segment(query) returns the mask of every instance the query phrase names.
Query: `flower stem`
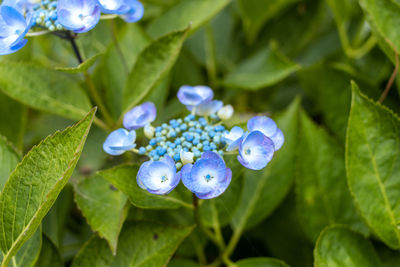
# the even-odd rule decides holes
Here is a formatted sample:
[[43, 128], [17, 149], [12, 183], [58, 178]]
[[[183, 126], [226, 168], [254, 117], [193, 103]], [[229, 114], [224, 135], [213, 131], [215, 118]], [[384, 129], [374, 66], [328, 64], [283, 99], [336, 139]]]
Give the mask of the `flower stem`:
[[113, 19], [112, 21], [110, 21], [111, 30], [111, 34], [116, 50], [121, 61], [126, 74], [129, 74], [129, 70], [128, 65], [123, 54], [117, 38], [116, 29], [116, 25]]
[[392, 48], [394, 52], [395, 58], [395, 67], [389, 80], [386, 86], [384, 91], [377, 102], [382, 103], [385, 99], [389, 92], [394, 82], [399, 70], [399, 58], [397, 50], [393, 44], [388, 40], [386, 40], [388, 43]]

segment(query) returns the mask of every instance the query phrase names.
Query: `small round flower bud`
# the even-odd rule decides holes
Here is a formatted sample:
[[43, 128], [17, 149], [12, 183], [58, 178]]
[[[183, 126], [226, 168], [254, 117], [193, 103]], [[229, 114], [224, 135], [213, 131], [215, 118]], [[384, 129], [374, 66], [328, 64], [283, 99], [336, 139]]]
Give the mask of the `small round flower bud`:
[[150, 139], [154, 137], [155, 129], [154, 127], [149, 124], [147, 124], [144, 128], [144, 133], [146, 137]]
[[193, 163], [193, 159], [194, 155], [192, 152], [186, 152], [183, 150], [181, 150], [180, 154], [180, 158], [183, 164], [184, 165], [188, 164]]
[[223, 107], [218, 111], [218, 117], [222, 120], [227, 120], [231, 118], [234, 112], [234, 110], [232, 106], [231, 105], [227, 105]]

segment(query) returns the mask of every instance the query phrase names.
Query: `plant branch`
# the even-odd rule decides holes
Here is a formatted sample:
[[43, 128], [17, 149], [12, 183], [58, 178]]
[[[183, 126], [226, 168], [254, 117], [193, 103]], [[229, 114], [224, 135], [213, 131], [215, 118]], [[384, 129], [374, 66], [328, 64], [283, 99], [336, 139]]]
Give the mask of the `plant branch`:
[[114, 21], [113, 19], [110, 23], [111, 29], [111, 33], [113, 41], [114, 44], [117, 51], [118, 55], [120, 58], [123, 65], [124, 69], [127, 74], [129, 74], [129, 70], [128, 65], [122, 52], [122, 50], [119, 44], [116, 33], [116, 26]]
[[387, 84], [384, 91], [383, 92], [378, 101], [380, 103], [382, 103], [384, 101], [388, 94], [394, 82], [396, 77], [399, 70], [399, 58], [397, 50], [390, 42], [388, 42], [392, 47], [394, 51], [395, 57], [395, 67]]

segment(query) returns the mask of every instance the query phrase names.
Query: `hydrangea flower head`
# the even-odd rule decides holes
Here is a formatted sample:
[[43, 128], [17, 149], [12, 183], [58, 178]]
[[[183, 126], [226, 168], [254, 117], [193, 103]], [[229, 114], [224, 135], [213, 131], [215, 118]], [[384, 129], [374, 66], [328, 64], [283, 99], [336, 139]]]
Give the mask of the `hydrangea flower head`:
[[144, 134], [149, 139], [148, 144], [132, 150], [140, 155], [147, 156], [150, 160], [142, 164], [137, 176], [138, 186], [154, 194], [168, 194], [182, 180], [184, 186], [200, 199], [210, 199], [220, 196], [228, 187], [232, 179], [232, 171], [225, 163], [223, 157], [227, 154], [236, 154], [237, 159], [244, 167], [255, 170], [259, 170], [265, 167], [271, 161], [275, 151], [283, 145], [283, 134], [271, 118], [257, 116], [249, 120], [247, 132], [240, 127], [236, 126], [229, 130], [223, 125], [224, 121], [233, 115], [233, 107], [229, 105], [224, 106], [222, 101], [212, 99], [214, 94], [210, 88], [205, 86], [182, 86], [177, 94], [179, 99], [192, 113], [182, 118], [173, 119], [156, 127], [150, 125], [156, 118], [156, 108], [153, 103], [147, 102], [134, 108], [125, 114], [123, 125], [128, 129], [136, 129], [144, 127]]
[[26, 34], [30, 28], [30, 23], [26, 21], [24, 15], [14, 8], [6, 5], [1, 5], [0, 8], [0, 55], [4, 55], [8, 54], [13, 53], [25, 46], [28, 40], [24, 39]]
[[57, 9], [58, 19], [62, 26], [67, 29], [73, 31], [77, 33], [81, 33], [86, 32], [92, 29], [96, 26], [100, 19], [100, 8], [98, 4], [97, 0], [59, 0], [58, 2]]
[[134, 107], [133, 109], [126, 113], [124, 117], [123, 122], [124, 127], [131, 130], [135, 129], [142, 128], [154, 121], [156, 117], [157, 111], [156, 113], [156, 108], [154, 104], [150, 102], [146, 102], [139, 106]]
[[133, 149], [136, 145], [135, 146], [136, 135], [135, 131], [130, 131], [130, 132], [124, 129], [120, 128], [120, 129], [113, 131], [107, 138], [103, 145], [103, 148], [105, 152], [111, 155], [120, 155], [124, 153], [126, 151]]

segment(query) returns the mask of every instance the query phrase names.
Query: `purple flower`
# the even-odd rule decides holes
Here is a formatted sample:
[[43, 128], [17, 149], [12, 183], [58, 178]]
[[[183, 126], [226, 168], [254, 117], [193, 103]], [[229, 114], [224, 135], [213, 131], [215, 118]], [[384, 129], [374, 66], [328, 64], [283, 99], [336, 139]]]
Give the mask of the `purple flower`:
[[185, 164], [178, 174], [181, 178], [184, 185], [200, 199], [209, 199], [217, 197], [225, 191], [231, 182], [232, 174], [231, 170], [227, 168], [222, 158], [216, 152], [204, 152], [201, 158], [194, 165], [190, 164]]
[[277, 126], [275, 122], [272, 119], [265, 116], [257, 116], [250, 119], [247, 124], [247, 127], [250, 132], [255, 131], [259, 131], [263, 133], [266, 137], [270, 138], [273, 142], [275, 147], [275, 151], [279, 150], [282, 146], [284, 142], [284, 136], [282, 132]]
[[237, 158], [240, 163], [245, 167], [249, 169], [256, 170], [260, 170], [264, 168], [271, 160], [273, 156], [275, 150], [273, 141], [265, 135], [260, 131], [252, 131], [244, 136], [242, 140], [239, 145], [239, 154]]
[[167, 194], [170, 192], [179, 184], [180, 178], [176, 173], [176, 168], [175, 163], [170, 156], [165, 156], [164, 158], [158, 161], [150, 161], [144, 162], [141, 166], [137, 175], [137, 182], [140, 188], [144, 189], [153, 194], [162, 195]]
[[139, 21], [143, 16], [144, 14], [144, 8], [141, 2], [140, 2], [136, 0], [125, 0], [126, 3], [130, 8], [128, 12], [120, 16], [126, 21], [126, 22], [131, 23]]
[[19, 11], [9, 6], [0, 5], [0, 55], [4, 55], [13, 53], [25, 46], [28, 40], [24, 39], [26, 33], [30, 30], [31, 23], [26, 21], [25, 17]]
[[130, 130], [141, 128], [154, 121], [156, 117], [157, 111], [156, 113], [156, 108], [154, 104], [150, 102], [146, 102], [141, 105], [135, 107], [125, 114], [123, 121], [123, 123], [124, 127]]
[[212, 99], [214, 95], [212, 89], [206, 86], [193, 86], [195, 87], [185, 85], [180, 88], [177, 95], [181, 103], [187, 106], [189, 110], [191, 110], [195, 107], [202, 103], [212, 100]]
[[229, 133], [224, 135], [223, 138], [223, 139], [227, 144], [228, 146], [226, 150], [228, 151], [232, 151], [237, 149], [238, 148], [244, 134], [244, 133], [243, 129], [237, 126], [234, 126]]
[[130, 132], [124, 129], [120, 128], [120, 129], [113, 131], [107, 138], [103, 145], [103, 150], [107, 153], [114, 156], [123, 154], [125, 151], [133, 149], [136, 145], [135, 146], [136, 135], [135, 131], [130, 131]]
[[96, 26], [100, 19], [100, 7], [97, 0], [59, 0], [57, 7], [58, 20], [61, 25], [65, 28], [73, 31], [77, 33], [81, 33], [86, 32], [90, 30]]

